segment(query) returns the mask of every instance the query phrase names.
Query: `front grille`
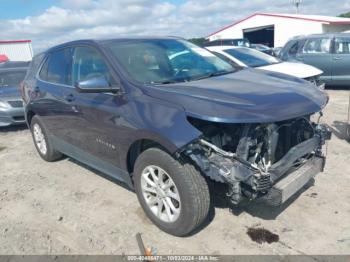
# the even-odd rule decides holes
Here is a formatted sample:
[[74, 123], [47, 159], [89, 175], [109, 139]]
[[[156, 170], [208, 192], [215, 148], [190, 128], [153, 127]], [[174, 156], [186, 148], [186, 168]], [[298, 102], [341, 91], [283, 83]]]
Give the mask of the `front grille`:
[[23, 103], [22, 100], [14, 100], [12, 101], [7, 101], [11, 106], [11, 107], [15, 108], [19, 108], [23, 107]]

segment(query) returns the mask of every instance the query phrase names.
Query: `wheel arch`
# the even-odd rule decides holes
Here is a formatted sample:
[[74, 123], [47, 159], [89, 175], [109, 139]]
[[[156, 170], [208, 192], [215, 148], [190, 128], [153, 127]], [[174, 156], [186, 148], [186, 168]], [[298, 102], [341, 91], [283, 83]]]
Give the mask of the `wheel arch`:
[[27, 110], [25, 114], [25, 117], [28, 127], [30, 127], [32, 119], [36, 114], [33, 110]]
[[134, 170], [135, 163], [140, 154], [146, 150], [150, 148], [158, 148], [162, 150], [163, 150], [171, 155], [174, 148], [173, 146], [166, 146], [162, 145], [162, 143], [153, 139], [147, 138], [140, 138], [132, 143], [129, 147], [126, 157], [126, 163], [125, 163], [127, 170], [130, 174], [132, 174]]

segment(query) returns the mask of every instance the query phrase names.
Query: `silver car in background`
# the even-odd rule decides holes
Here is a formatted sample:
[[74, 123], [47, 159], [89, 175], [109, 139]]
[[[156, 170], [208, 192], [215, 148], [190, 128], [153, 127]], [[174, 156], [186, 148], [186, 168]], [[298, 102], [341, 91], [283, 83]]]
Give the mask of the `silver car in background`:
[[222, 59], [234, 65], [244, 67], [252, 67], [258, 69], [266, 70], [291, 75], [311, 82], [323, 90], [325, 84], [319, 80], [323, 72], [317, 68], [312, 66], [300, 63], [284, 62], [277, 58], [264, 53], [254, 49], [244, 47], [224, 46], [210, 46], [212, 47], [207, 47], [207, 49]]
[[23, 124], [25, 123], [23, 103], [21, 97], [19, 85], [23, 81], [27, 71], [28, 66], [29, 62], [6, 62], [4, 63], [0, 63], [0, 127], [3, 127], [12, 125]]

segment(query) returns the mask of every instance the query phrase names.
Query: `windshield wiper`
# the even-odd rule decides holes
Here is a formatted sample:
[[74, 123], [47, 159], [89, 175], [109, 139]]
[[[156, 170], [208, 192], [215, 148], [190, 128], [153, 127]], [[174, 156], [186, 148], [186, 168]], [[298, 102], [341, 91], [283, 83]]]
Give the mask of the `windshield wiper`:
[[169, 79], [171, 80], [167, 80], [156, 82], [151, 82], [151, 84], [169, 84], [182, 82], [186, 82], [186, 79]]
[[193, 81], [209, 78], [213, 77], [218, 76], [229, 74], [237, 71], [235, 70], [232, 70], [228, 71], [223, 71], [213, 72], [197, 77], [191, 78], [191, 81]]
[[189, 78], [179, 79], [172, 79], [156, 82], [152, 82], [149, 84], [169, 84], [183, 82], [194, 81], [203, 79], [212, 77], [217, 76], [228, 74], [235, 72], [237, 71], [235, 70], [232, 70], [228, 71], [223, 71], [213, 72], [203, 75], [202, 75], [198, 77]]
[[152, 82], [152, 84], [168, 84], [177, 83], [180, 81], [169, 80], [165, 80], [167, 81], [156, 82]]

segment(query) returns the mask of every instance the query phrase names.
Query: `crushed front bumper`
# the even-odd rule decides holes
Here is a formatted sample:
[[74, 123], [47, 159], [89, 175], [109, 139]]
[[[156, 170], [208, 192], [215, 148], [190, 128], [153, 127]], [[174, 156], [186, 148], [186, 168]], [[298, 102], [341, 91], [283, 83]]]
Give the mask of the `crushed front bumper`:
[[[232, 203], [237, 204], [245, 198], [252, 199], [261, 199], [272, 205], [280, 205], [287, 201], [290, 197], [296, 193], [318, 173], [323, 171], [325, 163], [325, 158], [322, 152], [322, 146], [332, 137], [328, 127], [323, 125], [317, 125], [314, 136], [292, 147], [281, 159], [270, 166], [268, 170], [263, 171], [250, 163], [239, 158], [234, 153], [226, 152], [205, 141], [201, 140], [188, 146], [184, 153], [192, 159], [202, 171], [205, 175], [218, 182], [227, 183], [230, 187], [228, 195]], [[201, 148], [208, 146], [210, 154], [205, 154]]]
[[[259, 198], [268, 204], [276, 206], [284, 203], [292, 196], [296, 193], [317, 174], [323, 171], [325, 163], [325, 158], [320, 150], [322, 143], [322, 139], [319, 135], [314, 137], [299, 144], [290, 149], [286, 155], [272, 166], [270, 168], [268, 172], [262, 173], [252, 169], [245, 165], [236, 165], [232, 167], [231, 172], [237, 178], [247, 185], [250, 185], [253, 191], [246, 191], [246, 194], [252, 199]], [[301, 157], [310, 154], [310, 157], [302, 163], [295, 165]], [[232, 192], [233, 201], [238, 203], [241, 199], [237, 198], [237, 192]], [[244, 177], [249, 178], [249, 180], [240, 180]], [[235, 175], [239, 172], [239, 175]]]
[[272, 187], [267, 194], [262, 197], [262, 198], [266, 203], [271, 205], [276, 206], [280, 205], [284, 203], [292, 196], [296, 193], [305, 185], [317, 174], [320, 172], [322, 172], [325, 164], [325, 157], [315, 157], [309, 159], [309, 160], [299, 168], [287, 175], [276, 183]]

